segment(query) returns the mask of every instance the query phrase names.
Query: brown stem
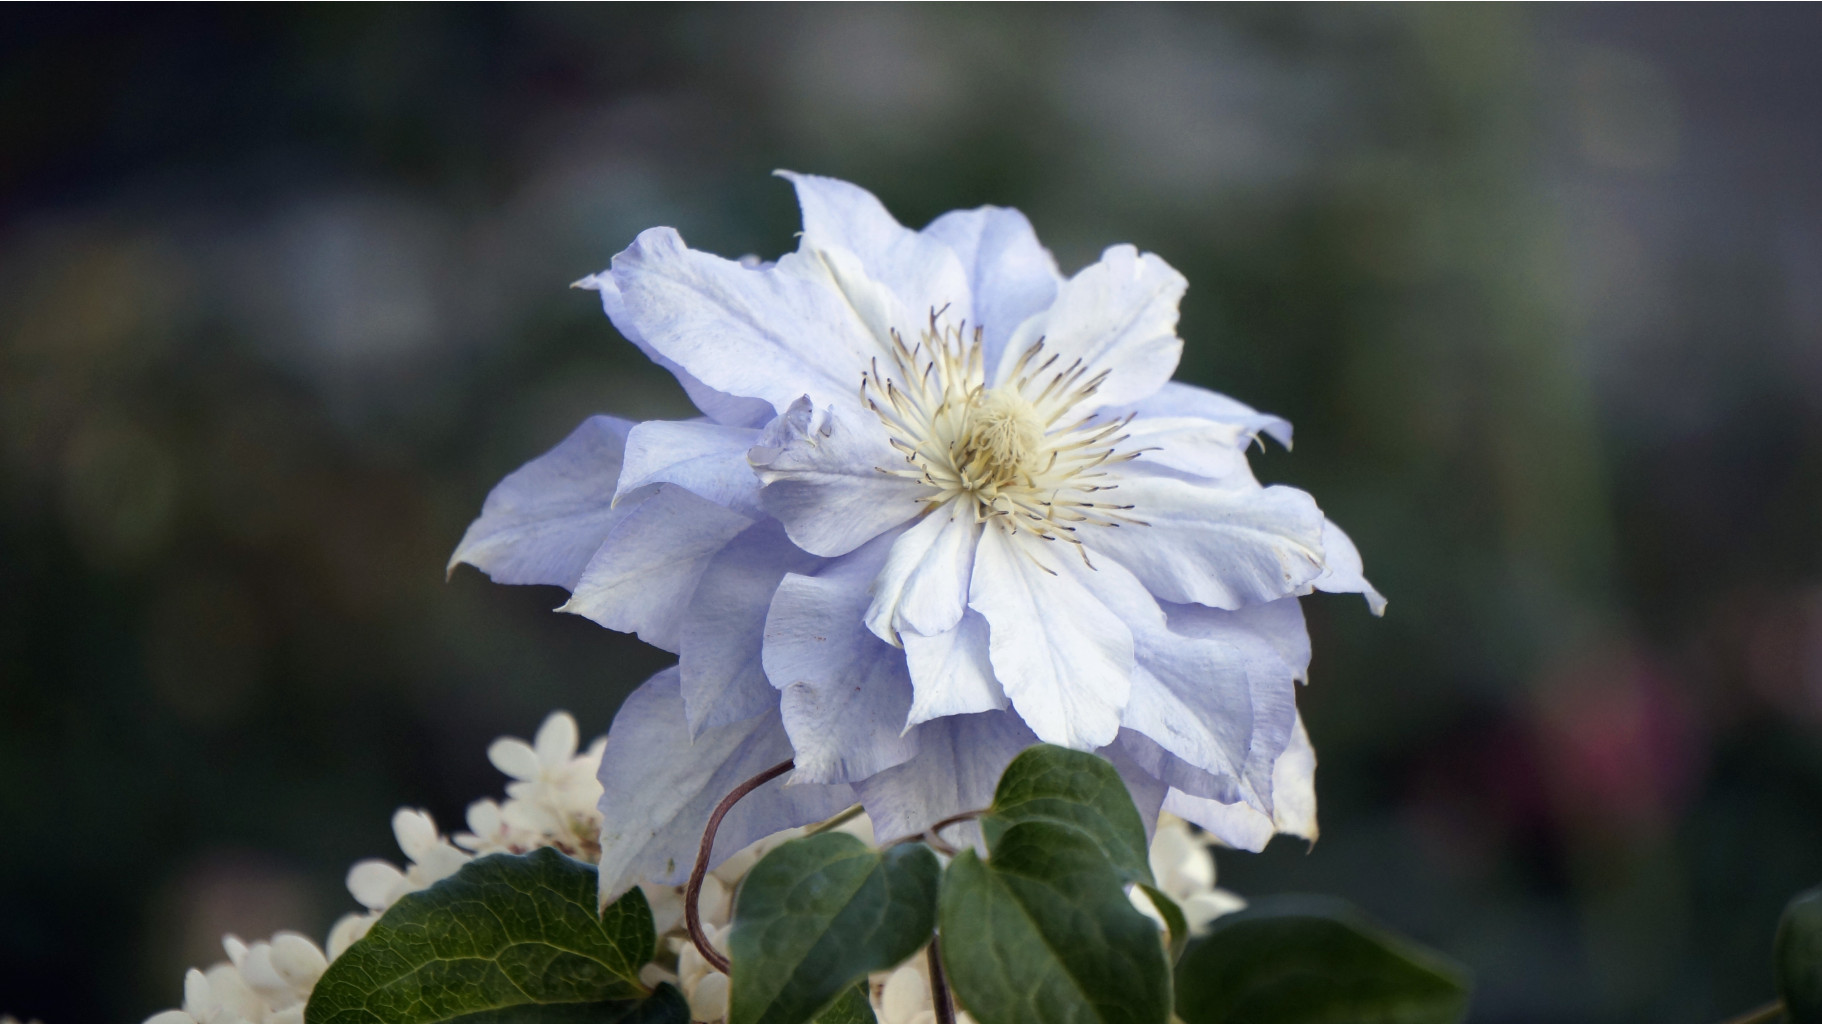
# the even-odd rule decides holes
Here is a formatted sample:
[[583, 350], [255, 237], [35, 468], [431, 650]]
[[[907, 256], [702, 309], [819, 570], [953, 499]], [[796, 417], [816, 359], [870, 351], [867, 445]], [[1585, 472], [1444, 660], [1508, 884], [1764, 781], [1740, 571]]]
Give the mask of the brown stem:
[[701, 888], [707, 873], [716, 834], [723, 818], [739, 800], [761, 786], [793, 768], [794, 760], [787, 759], [741, 783], [722, 800], [710, 816], [703, 835], [695, 864], [685, 890], [685, 918], [688, 933], [693, 944], [707, 963], [723, 974], [729, 973], [730, 963], [710, 942], [702, 926], [698, 904]]
[[933, 937], [927, 949], [927, 956], [935, 1017], [937, 1024], [955, 1024], [955, 1011], [951, 993], [946, 981], [941, 962], [939, 940]]
[[1785, 1014], [1785, 1007], [1782, 1001], [1777, 1001], [1727, 1021], [1723, 1024], [1769, 1024], [1780, 1019]]

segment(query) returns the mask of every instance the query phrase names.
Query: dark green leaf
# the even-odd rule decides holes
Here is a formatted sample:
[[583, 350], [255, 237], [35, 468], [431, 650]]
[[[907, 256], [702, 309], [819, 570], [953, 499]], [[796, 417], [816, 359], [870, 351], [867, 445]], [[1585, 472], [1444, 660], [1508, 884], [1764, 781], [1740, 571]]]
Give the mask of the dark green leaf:
[[753, 868], [741, 886], [729, 939], [731, 967], [730, 1024], [800, 1024], [811, 1019], [869, 973], [896, 966], [928, 942], [934, 929], [939, 866], [929, 848], [911, 843], [878, 852], [847, 833], [828, 832], [787, 842], [772, 851]]
[[1080, 830], [1096, 842], [1106, 859], [1127, 882], [1152, 883], [1145, 827], [1123, 780], [1108, 761], [1092, 754], [1051, 745], [1031, 746], [1014, 759], [1000, 778], [991, 812], [980, 821], [989, 849], [995, 849], [999, 836], [1021, 822], [1046, 821]]
[[1290, 897], [1264, 901], [1245, 911], [1218, 918], [1209, 936], [1192, 945], [1179, 963], [1176, 976], [1177, 1014], [1187, 1024], [1451, 1024], [1464, 1016], [1470, 987], [1466, 971], [1434, 952], [1377, 927], [1351, 906], [1336, 900]]
[[1799, 894], [1784, 910], [1776, 935], [1774, 949], [1778, 989], [1792, 1024], [1822, 1024], [1822, 888]]
[[[497, 855], [479, 858], [427, 890], [403, 897], [357, 942], [334, 961], [315, 987], [306, 1009], [306, 1024], [433, 1024], [535, 1004], [595, 1003], [631, 999], [645, 994], [637, 973], [654, 955], [656, 939], [651, 915], [642, 893], [636, 888], [597, 914], [596, 869], [547, 848], [523, 856]], [[500, 1021], [525, 1019], [507, 1014]]]
[[456, 1017], [450, 1024], [691, 1024], [691, 1012], [687, 1001], [680, 991], [668, 983], [661, 983], [648, 998], [641, 1000], [623, 1000], [595, 1003], [524, 1004]]
[[815, 1024], [878, 1024], [868, 994], [868, 986], [865, 981], [850, 988], [830, 1006], [815, 1018]]
[[1174, 963], [1182, 954], [1190, 938], [1187, 920], [1177, 903], [1168, 896], [1152, 886], [1142, 884], [1138, 887], [1150, 901], [1152, 905], [1164, 919], [1168, 930], [1170, 959]]
[[1154, 922], [1136, 910], [1124, 892], [1124, 880], [1085, 829], [1046, 820], [1030, 820], [1005, 828], [992, 843], [991, 861], [981, 861], [972, 850], [961, 851], [945, 872], [939, 906], [943, 961], [952, 989], [971, 1015], [984, 1024], [1163, 1024], [1170, 1012], [1169, 964]]

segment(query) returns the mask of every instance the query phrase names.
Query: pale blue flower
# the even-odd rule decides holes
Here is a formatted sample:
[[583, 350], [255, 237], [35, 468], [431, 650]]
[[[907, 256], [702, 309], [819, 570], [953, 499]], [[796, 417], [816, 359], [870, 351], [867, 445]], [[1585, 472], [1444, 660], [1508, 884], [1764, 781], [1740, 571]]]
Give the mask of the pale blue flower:
[[1000, 770], [1022, 748], [1040, 740], [1103, 753], [1121, 769], [1148, 819], [1162, 806], [1254, 850], [1276, 830], [1314, 836], [1313, 755], [1293, 702], [1310, 654], [1298, 597], [1315, 589], [1361, 593], [1381, 611], [1353, 545], [1305, 492], [1255, 480], [1245, 454], [1262, 433], [1289, 445], [1290, 424], [1212, 392], [1171, 381], [1183, 344], [1174, 331], [1185, 280], [1158, 257], [1122, 245], [1065, 279], [1020, 212], [992, 207], [949, 213], [919, 232], [901, 227], [866, 190], [830, 179], [790, 174], [805, 216], [799, 248], [773, 264], [729, 260], [687, 248], [674, 229], [652, 228], [582, 286], [598, 290], [616, 328], [679, 379], [704, 417], [685, 422], [595, 419], [497, 486], [454, 555], [502, 582], [563, 585], [569, 610], [678, 654], [681, 661], [633, 694], [615, 720], [603, 762], [603, 888], [614, 893], [643, 878], [674, 880], [687, 870], [708, 811], [737, 782], [789, 756], [795, 773], [747, 798], [723, 828], [719, 853], [862, 801], [883, 837], [912, 833], [949, 814], [986, 805]]

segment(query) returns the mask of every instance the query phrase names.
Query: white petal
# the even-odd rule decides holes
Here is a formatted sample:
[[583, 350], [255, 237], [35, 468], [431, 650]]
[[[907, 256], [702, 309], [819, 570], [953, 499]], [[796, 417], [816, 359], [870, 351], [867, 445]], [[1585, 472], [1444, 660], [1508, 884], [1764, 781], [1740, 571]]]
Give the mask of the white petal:
[[368, 914], [348, 914], [339, 919], [331, 930], [326, 943], [325, 952], [331, 961], [339, 957], [350, 946], [364, 936], [380, 915], [376, 913]]
[[1335, 593], [1361, 593], [1365, 598], [1373, 615], [1383, 616], [1388, 602], [1364, 577], [1363, 561], [1358, 550], [1349, 537], [1332, 521], [1325, 520], [1322, 533], [1322, 543], [1326, 569], [1312, 582], [1315, 589]]
[[947, 212], [925, 228], [923, 234], [944, 241], [957, 254], [967, 276], [973, 298], [973, 321], [983, 328], [984, 365], [996, 366], [1008, 339], [1022, 322], [1050, 306], [1063, 279], [1052, 256], [1039, 242], [1028, 220], [1018, 210], [992, 207]]
[[1288, 449], [1292, 443], [1292, 426], [1287, 420], [1274, 415], [1261, 413], [1228, 396], [1189, 384], [1173, 381], [1165, 384], [1155, 393], [1140, 400], [1134, 407], [1141, 417], [1191, 417], [1237, 425], [1251, 438], [1262, 432], [1272, 437]]
[[1300, 602], [1295, 597], [1288, 597], [1231, 611], [1192, 604], [1164, 604], [1171, 631], [1188, 636], [1217, 640], [1247, 648], [1260, 641], [1268, 644], [1299, 681], [1307, 681], [1311, 652], [1310, 640]]
[[294, 990], [307, 994], [316, 981], [327, 968], [327, 960], [320, 948], [308, 938], [294, 932], [279, 932], [272, 939], [271, 964]]
[[181, 1009], [172, 1009], [159, 1012], [147, 1018], [142, 1024], [199, 1024], [193, 1016]]
[[1300, 718], [1294, 724], [1291, 741], [1274, 767], [1273, 788], [1276, 798], [1273, 813], [1269, 815], [1244, 803], [1226, 803], [1200, 798], [1172, 789], [1164, 802], [1164, 809], [1202, 827], [1230, 847], [1256, 852], [1262, 850], [1276, 831], [1313, 841], [1318, 837], [1314, 787], [1315, 755]]
[[1110, 555], [1126, 566], [1161, 600], [1231, 609], [1295, 594], [1321, 572], [1321, 513], [1308, 493], [1282, 486], [1243, 489], [1203, 486], [1173, 476], [1132, 471], [1120, 474], [1114, 500], [1133, 506], [1130, 515], [1146, 524], [1095, 529], [1083, 537], [1092, 550]]
[[195, 1017], [208, 1018], [218, 1006], [206, 976], [202, 971], [192, 968], [186, 972], [184, 982], [184, 1011]]
[[[861, 781], [854, 787], [877, 833], [884, 841], [918, 833], [945, 817], [990, 806], [999, 776], [1018, 753], [1039, 740], [1015, 713], [996, 711], [936, 719], [917, 726], [918, 752], [911, 760]], [[979, 827], [969, 823], [944, 830], [944, 839], [958, 846], [979, 841]]]
[[382, 910], [390, 906], [405, 890], [405, 875], [394, 865], [378, 859], [369, 859], [358, 862], [350, 868], [346, 880], [347, 888], [356, 901], [373, 910]]
[[654, 228], [641, 233], [632, 246], [614, 258], [612, 274], [623, 300], [626, 319], [652, 348], [715, 390], [733, 395], [764, 399], [780, 412], [806, 392], [819, 408], [833, 404], [857, 408], [859, 379], [872, 357], [885, 354], [878, 332], [881, 316], [902, 319], [901, 329], [915, 331], [923, 322], [900, 309], [887, 312], [895, 300], [884, 288], [857, 275], [858, 261], [832, 270], [824, 252], [788, 254], [774, 267], [748, 269], [736, 262], [689, 249], [673, 228]]
[[[677, 670], [672, 667], [653, 677], [626, 699], [613, 721], [602, 762], [601, 891], [609, 902], [640, 881], [676, 885], [688, 876], [707, 820], [714, 807], [739, 784], [794, 754], [777, 714], [763, 715], [725, 727], [704, 730], [692, 743], [683, 708]], [[764, 835], [828, 818], [855, 802], [850, 786], [787, 785], [777, 778], [740, 800], [724, 819], [710, 867]]]
[[534, 749], [522, 740], [508, 737], [495, 740], [488, 748], [488, 758], [496, 768], [513, 779], [524, 781], [535, 780], [540, 775], [541, 763]]
[[392, 828], [401, 851], [413, 862], [424, 859], [438, 843], [439, 835], [433, 819], [426, 811], [400, 807], [392, 818]]
[[912, 725], [941, 717], [1004, 709], [1009, 703], [992, 669], [988, 621], [979, 613], [969, 609], [953, 629], [934, 636], [904, 633], [903, 644], [915, 695], [907, 722]]
[[1142, 450], [1141, 458], [1146, 465], [1164, 467], [1211, 480], [1249, 486], [1256, 484], [1243, 449], [1252, 436], [1239, 425], [1192, 417], [1138, 416], [1122, 431], [1127, 437], [1122, 450]]
[[[1249, 630], [1243, 622], [1202, 621], [1203, 636], [1191, 636], [1168, 629], [1166, 614], [1140, 583], [1118, 563], [1102, 557], [1097, 575], [1099, 598], [1132, 630], [1137, 666], [1122, 723], [1126, 729], [1140, 732], [1195, 769], [1222, 779], [1245, 783], [1269, 809], [1272, 765], [1288, 741], [1294, 715], [1295, 670], [1268, 639]], [[1148, 771], [1175, 786], [1198, 795], [1231, 798], [1232, 790], [1200, 791], [1167, 773], [1146, 747], [1124, 745]], [[1209, 611], [1203, 621], [1232, 614]]]
[[840, 556], [920, 513], [926, 506], [918, 501], [930, 491], [923, 483], [883, 473], [881, 469], [904, 465], [904, 457], [890, 448], [883, 428], [871, 412], [826, 413], [819, 425], [805, 418], [787, 419], [785, 436], [767, 439], [777, 445], [757, 445], [748, 455], [764, 486], [760, 496], [763, 508], [783, 523], [792, 540], [805, 550], [826, 557]]
[[[869, 276], [892, 290], [917, 317], [946, 306], [952, 323], [971, 318], [969, 281], [955, 251], [941, 240], [903, 228], [871, 193], [853, 184], [825, 177], [779, 171], [795, 188], [803, 216], [803, 249], [835, 247], [855, 255]], [[920, 328], [922, 322], [897, 325], [903, 330]]]
[[897, 539], [873, 587], [874, 596], [865, 616], [867, 627], [886, 642], [898, 644], [901, 632], [930, 636], [949, 631], [961, 619], [966, 603], [974, 552], [981, 528], [970, 511], [959, 501], [951, 501], [930, 513]]
[[1107, 248], [1100, 261], [1085, 268], [1060, 286], [1053, 306], [1021, 323], [1006, 346], [992, 379], [995, 384], [1005, 383], [1025, 349], [1042, 339], [1046, 353], [1060, 357], [1060, 367], [1081, 359], [1091, 373], [1112, 371], [1097, 393], [1099, 404], [1120, 405], [1137, 401], [1157, 391], [1174, 373], [1183, 345], [1175, 333], [1179, 301], [1186, 287], [1185, 279], [1155, 254], [1141, 254], [1129, 244]]
[[671, 483], [724, 507], [758, 519], [759, 481], [745, 457], [761, 435], [758, 429], [726, 426], [702, 421], [646, 421], [632, 428], [626, 439], [624, 462], [614, 500], [619, 501], [641, 488], [659, 483]]
[[867, 631], [861, 617], [869, 601], [868, 590], [895, 539], [889, 534], [820, 569], [814, 576], [786, 574], [773, 598], [766, 622], [763, 662], [768, 679], [781, 691], [780, 708], [796, 754], [798, 777], [813, 782], [854, 782], [909, 759], [916, 752], [916, 740], [904, 732], [913, 694], [903, 652]]
[[766, 677], [761, 658], [767, 614], [778, 585], [787, 573], [812, 574], [824, 561], [793, 546], [776, 520], [767, 520], [745, 530], [711, 559], [694, 593], [679, 636], [682, 692], [692, 733], [744, 720], [776, 708], [779, 696]]
[[626, 313], [624, 300], [610, 270], [578, 280], [571, 286], [600, 292], [604, 310], [617, 329], [650, 359], [676, 376], [693, 404], [715, 422], [732, 426], [758, 427], [775, 415], [772, 405], [761, 399], [734, 396], [711, 388], [659, 352], [647, 342]]
[[728, 976], [717, 971], [711, 971], [694, 985], [688, 995], [692, 1019], [699, 1021], [721, 1021], [727, 1016], [730, 990]]
[[567, 711], [555, 711], [550, 714], [541, 725], [535, 737], [534, 748], [541, 766], [547, 772], [555, 771], [575, 757], [580, 732], [575, 719]]
[[471, 524], [448, 563], [449, 572], [466, 561], [500, 583], [557, 585], [572, 589], [592, 556], [612, 530], [635, 506], [625, 503], [617, 510], [609, 504], [620, 471], [625, 440], [633, 424], [610, 416], [592, 416], [556, 447], [507, 476], [488, 495], [479, 518]]
[[1128, 698], [1134, 661], [1132, 634], [1095, 596], [1084, 580], [1078, 554], [1061, 544], [1045, 544], [1025, 534], [1011, 534], [998, 527], [984, 530], [977, 550], [969, 603], [990, 625], [990, 651], [994, 672], [1018, 713], [1043, 741], [1081, 749], [1093, 749], [1111, 742], [1118, 732], [1120, 712]]
[[557, 610], [581, 615], [613, 630], [636, 633], [646, 642], [672, 652], [677, 650], [678, 632], [697, 583], [712, 556], [751, 523], [750, 519], [672, 485], [663, 485], [614, 527], [576, 583], [570, 600]]

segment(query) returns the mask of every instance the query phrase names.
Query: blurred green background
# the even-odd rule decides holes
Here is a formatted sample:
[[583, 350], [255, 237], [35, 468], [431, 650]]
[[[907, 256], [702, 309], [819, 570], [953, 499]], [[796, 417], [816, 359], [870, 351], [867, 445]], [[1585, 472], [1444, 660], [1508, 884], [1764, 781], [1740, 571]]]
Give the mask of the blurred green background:
[[180, 1000], [182, 968], [218, 959], [221, 932], [324, 931], [350, 905], [340, 879], [356, 858], [396, 854], [387, 821], [397, 805], [425, 806], [453, 830], [469, 800], [500, 792], [484, 746], [565, 706], [595, 735], [626, 692], [669, 657], [552, 609], [559, 591], [496, 587], [466, 568], [445, 584], [442, 564], [492, 483], [600, 410], [637, 418], [688, 415], [680, 390], [615, 334], [590, 294], [565, 290], [653, 224], [728, 256], [791, 249], [796, 210], [775, 166], [841, 176], [871, 187], [908, 224], [982, 202], [1020, 206], [1070, 272], [1118, 240], [1158, 251], [1189, 277], [1182, 376], [1295, 420], [1298, 449], [1255, 458], [1261, 477], [1307, 487], [1356, 538], [1391, 611], [1375, 622], [1353, 597], [1309, 601], [1317, 658], [1303, 703], [1321, 758], [1322, 841], [1220, 858], [1223, 883], [1242, 892], [1333, 891], [1475, 968], [1474, 1021], [1713, 1021], [1769, 1000], [1771, 929], [1786, 897], [1822, 879], [1822, 68], [1822, 15], [1807, 7], [1413, 7], [113, 8], [10, 8], [0, 19], [0, 972], [0, 1010], [57, 1024], [130, 1024]]

